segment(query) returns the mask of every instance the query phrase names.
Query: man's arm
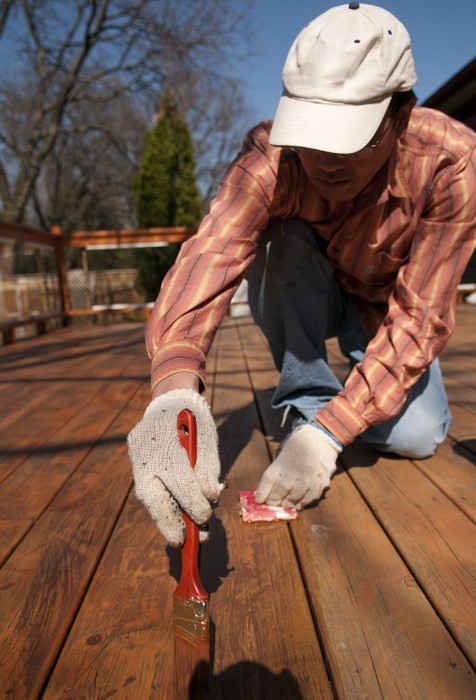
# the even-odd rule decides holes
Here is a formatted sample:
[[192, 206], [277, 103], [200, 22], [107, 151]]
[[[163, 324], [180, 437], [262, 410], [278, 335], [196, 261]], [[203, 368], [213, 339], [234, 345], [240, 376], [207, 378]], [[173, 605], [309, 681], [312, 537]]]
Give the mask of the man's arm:
[[[272, 165], [268, 161], [266, 128], [259, 127], [245, 141], [243, 150], [229, 170], [212, 205], [210, 214], [202, 223], [196, 235], [183, 244], [177, 261], [164, 280], [160, 294], [146, 327], [146, 345], [152, 364], [152, 400], [142, 419], [130, 433], [128, 440], [137, 497], [142, 501], [168, 541], [176, 547], [183, 542], [184, 525], [180, 512], [181, 507], [198, 525], [205, 525], [212, 513], [211, 503], [217, 500], [221, 490], [217, 435], [213, 417], [204, 397], [200, 395], [206, 382], [205, 368], [207, 355], [217, 328], [236, 289], [253, 257], [259, 232], [268, 222], [268, 211], [274, 190], [274, 176], [279, 160], [279, 148]], [[178, 438], [177, 416], [184, 407], [192, 410], [197, 417], [197, 466], [192, 470]], [[206, 538], [206, 528], [201, 529], [201, 539]]]
[[260, 231], [267, 225], [277, 179], [280, 149], [269, 146], [268, 139], [269, 126], [260, 125], [247, 135], [242, 150], [230, 167], [211, 206], [209, 215], [204, 219], [195, 235], [183, 244], [176, 262], [164, 280], [160, 294], [146, 326], [146, 340], [147, 350], [152, 362], [152, 387], [174, 373], [194, 373], [200, 378], [200, 390], [205, 384], [205, 361], [213, 338], [234, 293], [254, 256]]
[[317, 420], [344, 445], [348, 444], [369, 427], [386, 421], [400, 412], [409, 390], [435, 358], [441, 353], [454, 328], [456, 289], [474, 249], [476, 237], [476, 153], [474, 136], [460, 126], [452, 130], [450, 121], [448, 128], [452, 135], [451, 142], [446, 141], [439, 147], [432, 146], [432, 153], [437, 153], [433, 167], [433, 178], [423, 183], [409, 179], [409, 187], [415, 189], [419, 186], [426, 198], [426, 205], [417, 224], [409, 259], [400, 269], [394, 290], [389, 299], [388, 311], [375, 336], [368, 346], [363, 360], [354, 367], [347, 379], [344, 389], [317, 414]]

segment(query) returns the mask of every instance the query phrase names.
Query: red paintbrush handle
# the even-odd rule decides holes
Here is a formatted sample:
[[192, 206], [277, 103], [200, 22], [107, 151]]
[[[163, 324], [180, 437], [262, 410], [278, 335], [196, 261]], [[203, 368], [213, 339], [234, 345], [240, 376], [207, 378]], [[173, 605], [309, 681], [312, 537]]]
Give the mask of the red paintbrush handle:
[[[199, 528], [182, 509], [182, 514], [186, 528], [185, 540], [182, 550], [182, 572], [179, 584], [174, 594], [178, 597], [202, 601], [207, 600], [209, 596], [204, 589], [200, 579], [198, 564], [199, 542]], [[197, 437], [196, 418], [193, 412], [188, 409], [184, 409], [179, 413], [177, 421], [177, 428], [181, 444], [187, 452], [192, 469], [195, 467], [197, 456]]]

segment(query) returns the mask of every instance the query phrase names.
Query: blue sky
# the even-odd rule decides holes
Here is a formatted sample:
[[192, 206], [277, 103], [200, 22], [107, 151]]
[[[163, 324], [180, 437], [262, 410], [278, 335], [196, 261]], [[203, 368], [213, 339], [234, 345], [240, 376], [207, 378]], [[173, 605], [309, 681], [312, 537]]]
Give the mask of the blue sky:
[[[419, 81], [415, 89], [421, 102], [428, 97], [472, 59], [476, 56], [476, 0], [379, 0], [380, 5], [394, 14], [404, 23], [410, 33]], [[304, 26], [321, 13], [340, 2], [331, 0], [250, 0], [253, 6], [248, 12], [250, 24], [254, 29], [250, 47], [257, 56], [249, 61], [242, 62], [242, 78], [252, 112], [252, 121], [273, 117], [281, 92], [281, 71], [288, 51], [294, 39]], [[11, 47], [4, 38], [0, 50], [0, 71], [12, 70]]]
[[[415, 90], [421, 102], [428, 97], [472, 59], [476, 56], [476, 0], [380, 0], [378, 4], [391, 12], [404, 23], [411, 36], [413, 52], [419, 80]], [[331, 7], [343, 3], [311, 0], [255, 0], [250, 16], [255, 29], [252, 45], [261, 55], [245, 66], [244, 79], [249, 102], [257, 119], [273, 117], [281, 90], [281, 70], [291, 44], [302, 28], [310, 21]]]

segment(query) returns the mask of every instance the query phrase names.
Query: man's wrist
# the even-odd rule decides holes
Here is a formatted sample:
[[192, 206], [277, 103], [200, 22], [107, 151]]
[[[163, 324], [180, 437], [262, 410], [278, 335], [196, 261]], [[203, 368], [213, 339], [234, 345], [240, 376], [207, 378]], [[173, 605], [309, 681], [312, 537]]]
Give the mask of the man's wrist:
[[175, 373], [163, 379], [155, 385], [152, 391], [152, 400], [165, 393], [178, 389], [192, 389], [199, 393], [200, 389], [200, 378], [196, 374], [186, 371]]
[[334, 442], [340, 451], [342, 451], [343, 447], [343, 446], [335, 436], [322, 426], [316, 422], [314, 421], [306, 421], [305, 425], [306, 424], [310, 425], [323, 432], [329, 438]]

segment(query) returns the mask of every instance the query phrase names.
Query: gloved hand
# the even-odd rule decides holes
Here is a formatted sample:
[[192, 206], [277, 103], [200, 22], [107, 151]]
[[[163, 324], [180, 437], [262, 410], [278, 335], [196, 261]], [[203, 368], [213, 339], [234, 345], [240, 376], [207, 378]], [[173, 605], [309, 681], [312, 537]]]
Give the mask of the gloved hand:
[[303, 424], [297, 426], [283, 443], [276, 458], [263, 474], [255, 494], [256, 502], [275, 506], [294, 507], [300, 510], [305, 506], [320, 497], [325, 488], [329, 486], [331, 477], [336, 469], [336, 462], [338, 455], [342, 450], [342, 446], [328, 432], [314, 424]]
[[[209, 502], [217, 500], [223, 487], [219, 482], [220, 469], [217, 431], [206, 399], [192, 389], [177, 389], [166, 393], [153, 400], [146, 410], [143, 417], [128, 436], [129, 456], [132, 464], [137, 497], [146, 507], [167, 541], [175, 547], [184, 543], [185, 525], [180, 512], [181, 507], [198, 525], [204, 525], [210, 518], [212, 511]], [[188, 408], [195, 414], [197, 426], [197, 465], [192, 469], [186, 450], [181, 446], [177, 428], [177, 416], [183, 408]], [[200, 541], [208, 539], [208, 533], [201, 529]]]

